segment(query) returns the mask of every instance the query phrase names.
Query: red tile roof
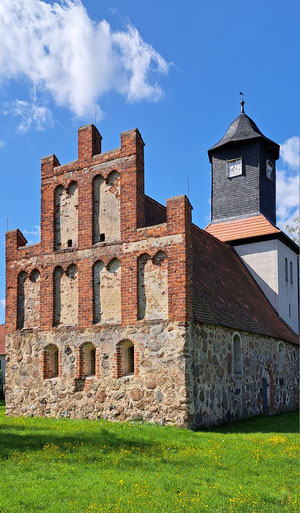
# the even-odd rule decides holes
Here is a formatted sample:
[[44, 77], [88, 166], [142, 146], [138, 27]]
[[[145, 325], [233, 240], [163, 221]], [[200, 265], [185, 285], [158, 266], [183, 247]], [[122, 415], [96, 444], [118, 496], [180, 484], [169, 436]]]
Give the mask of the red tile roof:
[[193, 311], [195, 320], [204, 323], [229, 327], [236, 330], [247, 331], [289, 341], [298, 344], [298, 337], [288, 325], [281, 319], [268, 301], [259, 287], [241, 260], [232, 248], [198, 227], [193, 226]]
[[5, 325], [0, 325], [0, 355], [4, 355], [5, 353]]
[[242, 219], [218, 223], [209, 224], [204, 230], [220, 240], [224, 242], [258, 236], [280, 233], [281, 230], [268, 221], [262, 214], [255, 216]]

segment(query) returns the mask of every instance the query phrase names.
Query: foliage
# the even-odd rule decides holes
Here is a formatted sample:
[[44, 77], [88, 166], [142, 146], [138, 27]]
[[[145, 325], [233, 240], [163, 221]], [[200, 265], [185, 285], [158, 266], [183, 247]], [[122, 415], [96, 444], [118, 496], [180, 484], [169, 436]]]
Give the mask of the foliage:
[[288, 233], [292, 240], [298, 244], [300, 244], [300, 217], [298, 216], [296, 217], [294, 217], [292, 221], [292, 224], [287, 224], [285, 227], [285, 231]]
[[299, 450], [297, 430], [297, 414], [293, 413], [270, 417], [261, 417], [220, 427], [209, 432], [193, 432], [168, 426], [162, 427], [138, 423], [112, 423], [102, 421], [38, 418], [5, 418], [3, 406], [0, 421], [0, 462], [1, 468], [0, 513], [32, 513], [40, 511], [47, 513], [149, 513], [179, 512], [242, 513], [289, 513], [299, 511], [299, 497], [297, 493], [297, 454]]

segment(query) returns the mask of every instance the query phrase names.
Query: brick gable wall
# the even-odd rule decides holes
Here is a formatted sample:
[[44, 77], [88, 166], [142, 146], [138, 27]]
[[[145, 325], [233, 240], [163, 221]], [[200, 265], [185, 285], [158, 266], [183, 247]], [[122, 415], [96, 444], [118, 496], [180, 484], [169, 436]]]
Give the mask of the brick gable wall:
[[[165, 215], [168, 221], [155, 226], [145, 227], [145, 217], [151, 218], [151, 214], [145, 215], [144, 174], [144, 143], [137, 129], [121, 133], [121, 147], [101, 154], [101, 136], [93, 124], [78, 129], [78, 159], [62, 166], [55, 155], [43, 158], [41, 162], [42, 183], [41, 188], [41, 243], [26, 247], [26, 240], [19, 230], [10, 231], [6, 235], [6, 325], [7, 333], [13, 333], [17, 327], [17, 313], [18, 275], [22, 270], [30, 274], [32, 270], [38, 269], [40, 273], [40, 320], [39, 329], [52, 330], [54, 321], [54, 295], [53, 276], [54, 270], [58, 265], [65, 271], [71, 263], [78, 267], [78, 325], [80, 329], [93, 326], [93, 264], [100, 259], [107, 265], [112, 258], [118, 258], [121, 263], [121, 316], [123, 325], [136, 323], [138, 319], [137, 276], [138, 278], [137, 259], [145, 250], [153, 256], [159, 249], [167, 253], [168, 261], [168, 275], [169, 319], [178, 322], [190, 320], [192, 316], [191, 303], [191, 252], [190, 248], [191, 226], [191, 207], [186, 197], [181, 196], [167, 200], [166, 214], [159, 204], [155, 205], [154, 219], [159, 220], [159, 215]], [[106, 179], [113, 169], [120, 174], [120, 217], [121, 235], [120, 240], [112, 243], [100, 242], [93, 245], [92, 193], [93, 187], [93, 179], [100, 174]], [[70, 183], [75, 181], [78, 186], [78, 246], [55, 250], [55, 189], [61, 185], [67, 190]], [[152, 204], [147, 197], [146, 205], [148, 210]]]

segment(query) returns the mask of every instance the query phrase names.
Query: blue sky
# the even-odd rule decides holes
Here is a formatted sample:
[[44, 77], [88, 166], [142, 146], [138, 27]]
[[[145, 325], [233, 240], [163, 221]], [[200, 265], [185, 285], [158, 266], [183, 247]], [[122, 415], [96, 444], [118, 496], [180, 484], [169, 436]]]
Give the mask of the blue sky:
[[40, 206], [40, 158], [54, 152], [62, 164], [77, 158], [77, 127], [94, 121], [96, 109], [97, 126], [103, 137], [103, 151], [119, 147], [119, 132], [138, 127], [146, 144], [145, 151], [146, 193], [164, 204], [166, 198], [187, 192], [187, 175], [190, 183], [190, 200], [193, 206], [193, 221], [204, 228], [210, 219], [210, 167], [206, 151], [222, 137], [230, 123], [239, 113], [239, 91], [245, 91], [245, 110], [266, 136], [281, 144], [281, 158], [277, 165], [278, 214], [277, 223], [283, 228], [296, 214], [298, 203], [299, 142], [297, 107], [299, 90], [299, 2], [295, 0], [285, 2], [274, 0], [217, 1], [191, 0], [184, 3], [177, 0], [143, 1], [131, 0], [90, 0], [61, 2], [30, 0], [0, 0], [0, 171], [1, 175], [0, 220], [0, 323], [4, 322], [5, 276], [4, 236], [7, 222], [9, 229], [20, 228], [30, 243], [39, 242]]

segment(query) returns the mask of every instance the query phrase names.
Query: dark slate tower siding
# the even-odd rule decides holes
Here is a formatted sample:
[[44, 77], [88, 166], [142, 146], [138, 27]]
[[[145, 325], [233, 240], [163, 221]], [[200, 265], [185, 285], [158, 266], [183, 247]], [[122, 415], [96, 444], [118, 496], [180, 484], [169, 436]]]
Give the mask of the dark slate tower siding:
[[[268, 220], [274, 224], [276, 224], [276, 160], [273, 153], [261, 143], [259, 163], [260, 169], [260, 212], [265, 215]], [[268, 159], [274, 164], [273, 179], [269, 180], [266, 175], [266, 160]]]
[[[258, 164], [258, 141], [221, 149], [214, 154], [212, 160], [212, 175], [213, 179], [212, 188], [212, 221], [243, 216], [259, 212], [259, 184], [258, 175], [259, 171]], [[238, 158], [242, 157], [243, 169], [243, 174], [232, 178], [228, 178], [227, 173], [227, 160]]]
[[[271, 223], [276, 224], [276, 184], [275, 163], [279, 155], [279, 146], [261, 133], [253, 121], [242, 112], [239, 117], [232, 123], [222, 140], [208, 151], [212, 166], [212, 185], [211, 222], [217, 222], [263, 214]], [[228, 178], [227, 169], [227, 160], [242, 158], [242, 164], [243, 170], [242, 175]], [[266, 175], [266, 162], [267, 158], [274, 164], [273, 179], [269, 180]]]
[[[215, 151], [212, 157], [212, 195], [211, 214], [212, 222], [233, 218], [249, 216], [261, 213], [267, 217], [272, 223], [276, 224], [275, 205], [275, 177], [271, 182], [266, 176], [266, 159], [268, 158], [274, 163], [274, 159], [270, 154], [263, 146], [259, 140], [251, 140], [246, 142]], [[227, 161], [233, 159], [242, 157], [243, 165], [243, 174], [232, 178], [228, 178], [227, 173]]]

